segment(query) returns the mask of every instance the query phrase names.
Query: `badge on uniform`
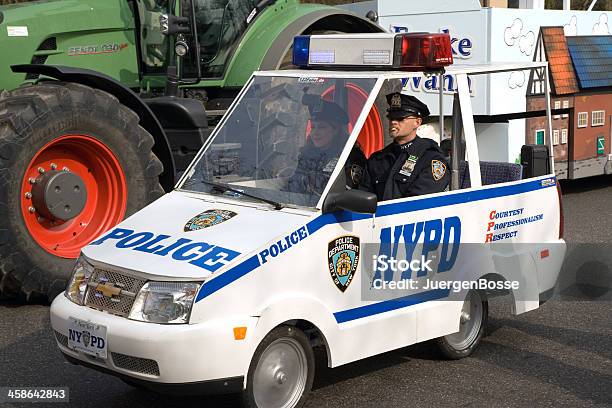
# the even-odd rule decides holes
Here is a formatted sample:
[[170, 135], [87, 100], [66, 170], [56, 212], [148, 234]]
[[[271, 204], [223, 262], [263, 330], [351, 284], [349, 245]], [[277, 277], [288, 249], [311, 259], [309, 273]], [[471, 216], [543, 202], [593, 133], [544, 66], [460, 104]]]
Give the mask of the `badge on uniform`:
[[446, 165], [442, 162], [438, 160], [432, 160], [432, 174], [435, 181], [439, 181], [440, 180], [445, 176], [446, 170]]
[[187, 223], [184, 227], [184, 231], [186, 232], [199, 230], [216, 225], [228, 220], [238, 214], [232, 211], [214, 209], [205, 211], [197, 215], [187, 222]]
[[324, 172], [331, 173], [334, 169], [335, 168], [338, 161], [338, 158], [332, 158], [324, 167], [322, 170]]
[[418, 161], [418, 156], [410, 155], [403, 165], [399, 172], [399, 173], [408, 177], [410, 177], [415, 167], [417, 159]]
[[354, 165], [351, 165], [349, 173], [351, 180], [352, 181], [354, 185], [359, 185], [363, 175], [363, 168], [356, 164], [352, 164]]
[[359, 238], [351, 235], [348, 235], [339, 237], [334, 240], [329, 242], [328, 247], [328, 260], [329, 270], [334, 283], [340, 291], [345, 292], [352, 281], [359, 262], [360, 250]]

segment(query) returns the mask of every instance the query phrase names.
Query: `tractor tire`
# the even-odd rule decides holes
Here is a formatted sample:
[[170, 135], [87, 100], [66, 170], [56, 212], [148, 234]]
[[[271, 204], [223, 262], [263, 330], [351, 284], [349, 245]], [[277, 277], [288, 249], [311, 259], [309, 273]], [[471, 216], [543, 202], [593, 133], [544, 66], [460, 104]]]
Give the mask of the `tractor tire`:
[[0, 293], [10, 296], [18, 296], [26, 301], [48, 301], [63, 291], [81, 248], [105, 231], [164, 194], [158, 178], [164, 168], [152, 151], [153, 137], [139, 125], [139, 117], [109, 93], [77, 84], [52, 81], [46, 81], [36, 85], [28, 85], [0, 95]]
[[301, 103], [300, 91], [294, 86], [290, 84], [281, 84], [268, 89], [262, 92], [261, 97], [265, 111], [261, 112], [262, 119], [259, 126], [259, 135], [261, 143], [261, 149], [259, 153], [262, 158], [259, 177], [289, 177], [293, 172], [300, 148], [295, 143], [295, 135], [306, 135], [306, 128], [309, 117], [307, 107]]

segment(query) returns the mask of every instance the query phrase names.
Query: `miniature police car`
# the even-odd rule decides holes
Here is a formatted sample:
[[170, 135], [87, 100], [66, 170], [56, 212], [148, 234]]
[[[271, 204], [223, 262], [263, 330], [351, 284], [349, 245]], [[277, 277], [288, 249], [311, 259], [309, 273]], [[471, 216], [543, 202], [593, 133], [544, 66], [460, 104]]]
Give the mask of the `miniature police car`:
[[[487, 296], [500, 291], [511, 294], [516, 315], [538, 308], [552, 293], [565, 253], [560, 202], [552, 159], [545, 174], [524, 176], [518, 164], [480, 161], [470, 102], [468, 76], [522, 69], [547, 69], [545, 63], [500, 66], [454, 67], [447, 34], [387, 34], [344, 37], [339, 35], [297, 37], [294, 44], [294, 64], [306, 69], [255, 73], [173, 191], [111, 229], [83, 249], [64, 294], [57, 296], [51, 307], [51, 322], [60, 350], [71, 362], [116, 375], [130, 384], [167, 392], [243, 392], [245, 405], [261, 407], [294, 407], [303, 404], [314, 380], [314, 347], [322, 347], [331, 368], [433, 338], [449, 359], [470, 356], [482, 338], [487, 318]], [[452, 172], [452, 181], [445, 192], [378, 202], [374, 194], [347, 186], [347, 180], [361, 175], [361, 169], [346, 164], [356, 146], [367, 156], [386, 146], [381, 97], [407, 76], [429, 78], [447, 71], [456, 78], [458, 91], [453, 116], [456, 139], [463, 131], [467, 156], [463, 158], [460, 142], [453, 145], [450, 163], [440, 163], [433, 173]], [[337, 157], [325, 157], [314, 177], [323, 177], [305, 189], [287, 188], [306, 145], [313, 142], [312, 106], [322, 99], [344, 108], [349, 120], [347, 131], [334, 134]]]

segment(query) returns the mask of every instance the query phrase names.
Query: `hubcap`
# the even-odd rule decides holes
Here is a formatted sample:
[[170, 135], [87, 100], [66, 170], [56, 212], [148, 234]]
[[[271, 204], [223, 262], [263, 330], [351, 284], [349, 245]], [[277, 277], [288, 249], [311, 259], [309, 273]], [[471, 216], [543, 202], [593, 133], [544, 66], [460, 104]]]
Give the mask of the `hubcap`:
[[253, 388], [254, 396], [257, 406], [290, 408], [296, 406], [304, 392], [308, 374], [308, 367], [306, 355], [300, 343], [291, 338], [281, 338], [270, 344], [262, 354], [254, 373], [253, 382]]
[[446, 336], [445, 337], [446, 341], [454, 348], [457, 350], [463, 350], [469, 348], [476, 339], [481, 328], [483, 317], [482, 298], [479, 292], [471, 290], [464, 302], [460, 317], [460, 327], [459, 332]]
[[45, 250], [55, 256], [66, 258], [76, 258], [83, 247], [96, 237], [122, 220], [125, 214], [127, 203], [127, 184], [125, 174], [116, 156], [106, 145], [94, 137], [83, 135], [63, 135], [46, 144], [34, 156], [26, 169], [21, 182], [21, 213], [31, 237]]
[[87, 191], [83, 180], [77, 175], [68, 171], [54, 171], [45, 172], [39, 176], [32, 188], [31, 197], [34, 208], [41, 216], [50, 220], [56, 220], [67, 221], [79, 215], [84, 208], [87, 200]]

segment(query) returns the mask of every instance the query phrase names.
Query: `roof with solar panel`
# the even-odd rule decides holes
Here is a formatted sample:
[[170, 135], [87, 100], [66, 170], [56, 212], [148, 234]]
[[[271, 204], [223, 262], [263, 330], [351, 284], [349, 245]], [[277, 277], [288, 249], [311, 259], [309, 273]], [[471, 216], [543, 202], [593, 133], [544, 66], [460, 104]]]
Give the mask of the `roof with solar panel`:
[[585, 89], [607, 87], [612, 87], [612, 35], [600, 35], [596, 36], [585, 36], [567, 37], [567, 44], [573, 65], [578, 78], [579, 85], [581, 89]]
[[541, 33], [540, 38], [543, 43], [546, 55], [546, 59], [549, 63], [553, 89], [555, 94], [560, 95], [577, 93], [582, 90], [612, 87], [612, 35], [570, 36], [565, 35], [563, 27], [541, 27]]

